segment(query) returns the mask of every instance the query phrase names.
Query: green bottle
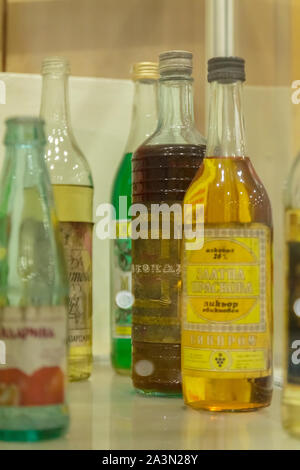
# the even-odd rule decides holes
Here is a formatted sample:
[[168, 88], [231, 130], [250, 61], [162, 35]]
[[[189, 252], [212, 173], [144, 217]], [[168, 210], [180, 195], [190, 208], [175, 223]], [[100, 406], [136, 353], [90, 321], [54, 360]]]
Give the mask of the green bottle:
[[35, 118], [15, 118], [6, 121], [7, 129], [5, 138], [6, 154], [0, 184], [0, 337], [1, 345], [5, 344], [6, 353], [5, 364], [0, 365], [0, 439], [10, 441], [35, 441], [57, 437], [65, 432], [69, 424], [68, 408], [66, 404], [67, 328], [67, 308], [68, 286], [64, 255], [60, 242], [59, 229], [55, 211], [51, 186], [44, 158], [45, 137], [42, 120]]
[[[115, 209], [117, 225], [117, 233], [126, 233], [129, 220], [128, 212], [122, 209], [122, 203], [126, 201], [128, 211], [131, 204], [131, 161], [132, 155], [138, 146], [150, 136], [156, 127], [157, 123], [157, 94], [158, 64], [151, 62], [134, 63], [132, 77], [134, 84], [134, 95], [131, 126], [129, 135], [123, 156], [114, 180], [112, 191], [111, 201]], [[124, 236], [111, 242], [111, 260], [110, 265], [111, 285], [111, 358], [113, 367], [118, 373], [129, 374], [131, 369], [131, 323], [133, 298], [131, 292], [131, 239]]]

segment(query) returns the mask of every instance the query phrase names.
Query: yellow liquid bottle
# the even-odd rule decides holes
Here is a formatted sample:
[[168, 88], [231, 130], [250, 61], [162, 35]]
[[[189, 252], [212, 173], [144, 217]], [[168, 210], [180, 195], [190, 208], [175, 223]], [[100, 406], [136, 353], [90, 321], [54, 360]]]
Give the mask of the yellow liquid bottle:
[[92, 244], [93, 222], [93, 181], [88, 163], [78, 146], [72, 132], [69, 115], [68, 88], [69, 65], [66, 59], [58, 57], [44, 59], [42, 67], [43, 83], [41, 110], [41, 115], [46, 123], [46, 129], [47, 143], [45, 151], [45, 158], [53, 187], [56, 207], [68, 270], [70, 290], [68, 311], [69, 379], [75, 381], [87, 379], [91, 375], [92, 365]]
[[237, 58], [214, 58], [209, 61], [208, 78], [212, 88], [207, 149], [206, 156], [184, 199], [184, 204], [191, 204], [193, 209], [192, 223], [194, 228], [196, 221], [196, 203], [204, 206], [204, 239], [196, 240], [185, 238], [183, 246], [182, 267], [182, 367], [183, 390], [185, 403], [195, 408], [216, 411], [238, 411], [256, 409], [270, 404], [272, 392], [272, 219], [269, 198], [245, 151], [242, 109], [242, 83], [244, 79], [244, 60]]

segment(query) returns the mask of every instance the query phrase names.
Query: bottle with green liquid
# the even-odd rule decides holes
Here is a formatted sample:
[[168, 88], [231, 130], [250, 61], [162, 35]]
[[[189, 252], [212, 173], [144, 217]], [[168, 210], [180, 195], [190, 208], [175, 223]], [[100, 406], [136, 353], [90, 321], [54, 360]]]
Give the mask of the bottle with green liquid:
[[[157, 94], [158, 64], [151, 62], [134, 63], [132, 77], [134, 84], [134, 95], [132, 117], [130, 131], [124, 154], [118, 169], [113, 183], [111, 200], [114, 207], [117, 226], [117, 238], [111, 241], [111, 259], [110, 263], [111, 283], [110, 305], [111, 315], [111, 358], [114, 369], [120, 374], [130, 374], [131, 366], [131, 324], [133, 297], [131, 291], [131, 242], [127, 230], [129, 220], [128, 211], [131, 204], [131, 158], [137, 147], [151, 135], [156, 127], [157, 121]], [[127, 210], [121, 208], [127, 205]]]

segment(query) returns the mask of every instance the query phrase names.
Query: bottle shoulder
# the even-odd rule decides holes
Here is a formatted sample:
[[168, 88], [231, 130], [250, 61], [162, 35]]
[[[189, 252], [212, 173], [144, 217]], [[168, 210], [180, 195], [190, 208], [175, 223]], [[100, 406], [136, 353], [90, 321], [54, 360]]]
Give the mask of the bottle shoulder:
[[131, 127], [130, 131], [125, 147], [124, 154], [133, 153], [141, 144], [149, 139], [153, 134], [156, 128], [156, 121], [148, 123], [147, 121], [145, 122], [140, 122]]
[[124, 196], [131, 197], [131, 172], [132, 152], [126, 152], [122, 157], [115, 175], [112, 186], [111, 198], [113, 205], [116, 205], [116, 199], [120, 196]]
[[52, 184], [69, 184], [87, 186], [93, 187], [93, 181], [90, 167], [88, 162], [73, 136], [59, 130], [51, 133], [47, 137], [47, 143], [45, 149], [45, 159]]
[[260, 222], [272, 227], [272, 216], [270, 199], [265, 188], [248, 157], [228, 157], [218, 158], [206, 157], [186, 193], [184, 200], [184, 204], [203, 204], [204, 208], [206, 221], [211, 223], [238, 222], [243, 223]]
[[190, 127], [159, 128], [145, 141], [143, 145], [171, 144], [178, 144], [197, 145], [206, 146], [206, 139], [195, 127], [189, 126]]

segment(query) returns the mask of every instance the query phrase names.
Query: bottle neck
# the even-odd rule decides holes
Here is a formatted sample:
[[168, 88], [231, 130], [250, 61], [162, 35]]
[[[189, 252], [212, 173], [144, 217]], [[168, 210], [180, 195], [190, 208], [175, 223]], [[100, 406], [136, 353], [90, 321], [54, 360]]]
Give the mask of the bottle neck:
[[246, 156], [245, 136], [243, 110], [242, 97], [242, 82], [238, 81], [231, 83], [221, 83], [214, 80], [211, 84], [211, 97], [209, 115], [209, 121], [206, 156], [210, 156], [225, 157]]
[[132, 114], [130, 131], [126, 147], [126, 152], [134, 152], [139, 145], [141, 144], [152, 134], [156, 127], [157, 123], [157, 80], [138, 80], [134, 82], [134, 92]]
[[45, 121], [47, 126], [51, 126], [53, 128], [62, 128], [71, 130], [69, 107], [68, 79], [68, 75], [63, 73], [57, 74], [46, 73], [48, 74], [43, 75], [42, 92], [42, 96], [40, 114]]
[[193, 79], [189, 78], [184, 78], [180, 79], [176, 78], [169, 78], [167, 79], [160, 79], [159, 86], [159, 114], [158, 127], [160, 130], [165, 129], [181, 130], [182, 128], [193, 127], [194, 125], [193, 89]]

